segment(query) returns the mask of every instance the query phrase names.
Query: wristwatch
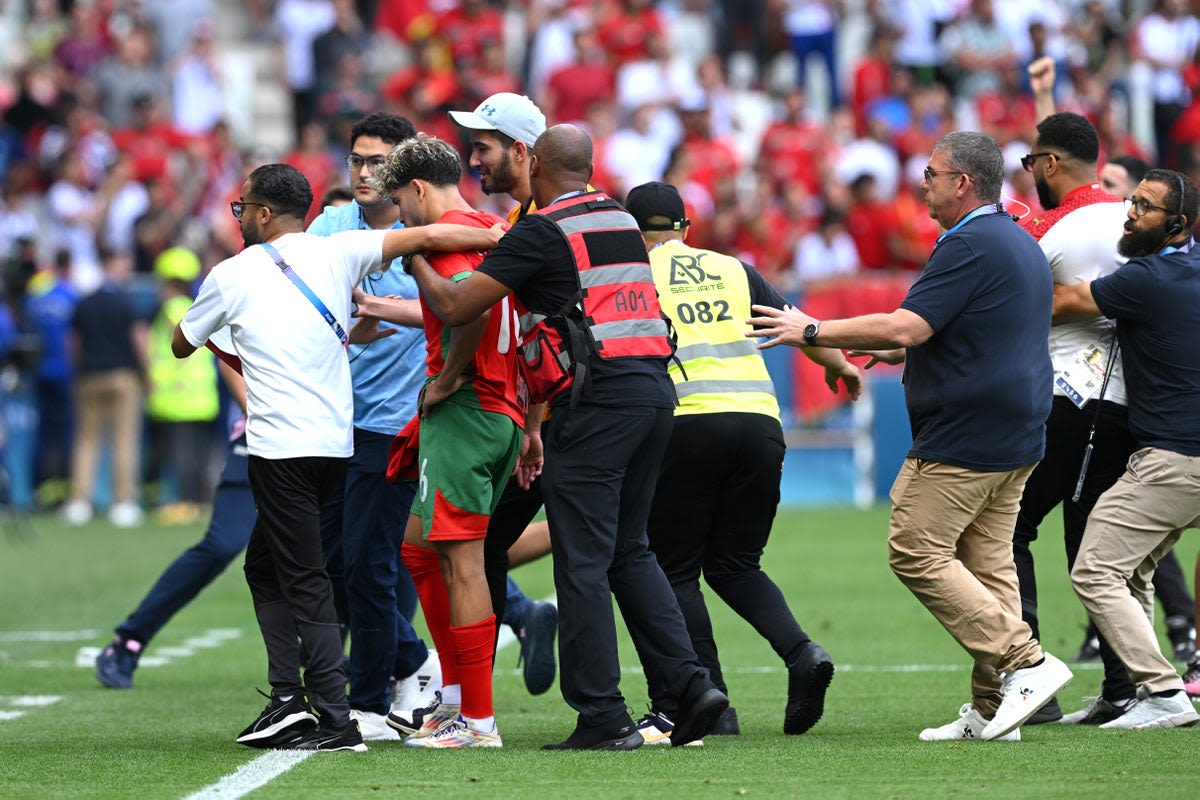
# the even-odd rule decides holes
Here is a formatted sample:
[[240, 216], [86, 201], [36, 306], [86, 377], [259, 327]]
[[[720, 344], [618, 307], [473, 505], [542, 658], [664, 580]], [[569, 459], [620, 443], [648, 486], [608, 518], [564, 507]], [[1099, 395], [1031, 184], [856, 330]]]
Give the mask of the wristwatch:
[[802, 335], [805, 341], [808, 346], [816, 346], [816, 341], [821, 323], [818, 321], [814, 321], [806, 326], [803, 330]]

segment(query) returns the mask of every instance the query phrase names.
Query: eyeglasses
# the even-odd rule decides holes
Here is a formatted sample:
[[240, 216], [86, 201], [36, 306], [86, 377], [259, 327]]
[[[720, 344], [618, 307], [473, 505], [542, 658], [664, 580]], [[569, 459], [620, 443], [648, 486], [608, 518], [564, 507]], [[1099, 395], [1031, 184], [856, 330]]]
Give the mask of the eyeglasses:
[[1060, 158], [1057, 154], [1049, 152], [1039, 152], [1037, 153], [1030, 153], [1021, 157], [1020, 162], [1024, 170], [1031, 173], [1038, 157], [1051, 157]]
[[1162, 211], [1167, 214], [1175, 214], [1176, 212], [1170, 209], [1160, 206], [1152, 204], [1142, 198], [1131, 197], [1124, 199], [1125, 207], [1127, 214], [1131, 207], [1134, 211], [1135, 216], [1139, 217], [1143, 216], [1152, 210]]
[[376, 155], [365, 158], [357, 154], [351, 154], [347, 157], [346, 162], [349, 168], [354, 171], [360, 171], [364, 165], [368, 165], [374, 172], [386, 162], [386, 155]]
[[255, 206], [259, 207], [270, 208], [267, 204], [238, 200], [240, 201], [231, 201], [230, 206], [233, 217], [240, 220], [243, 216], [244, 212], [246, 206]]
[[932, 182], [935, 177], [939, 175], [960, 175], [967, 174], [962, 171], [950, 170], [936, 170], [930, 167], [926, 167], [923, 172], [925, 182]]

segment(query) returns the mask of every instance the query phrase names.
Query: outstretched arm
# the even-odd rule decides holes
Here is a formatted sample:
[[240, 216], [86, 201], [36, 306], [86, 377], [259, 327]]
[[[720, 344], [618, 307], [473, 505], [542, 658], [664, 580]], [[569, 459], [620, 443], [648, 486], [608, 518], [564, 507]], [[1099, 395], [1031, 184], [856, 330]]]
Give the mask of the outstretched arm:
[[1073, 321], [1087, 319], [1103, 315], [1098, 307], [1092, 294], [1090, 282], [1070, 284], [1054, 284], [1052, 315], [1053, 325]]
[[[817, 344], [823, 347], [841, 347], [865, 350], [881, 350], [917, 346], [931, 337], [935, 331], [923, 317], [902, 308], [888, 314], [871, 314], [840, 320], [821, 321]], [[803, 332], [806, 326], [818, 320], [794, 308], [782, 310], [766, 306], [754, 305], [751, 309], [762, 316], [751, 318], [748, 323], [755, 328], [745, 335], [754, 338], [767, 338], [757, 346], [762, 349], [782, 344], [805, 346]]]
[[382, 259], [384, 265], [399, 257], [428, 250], [451, 252], [470, 250], [485, 250], [493, 248], [504, 234], [504, 226], [499, 223], [487, 229], [471, 226], [436, 223], [435, 224], [389, 230], [384, 239]]

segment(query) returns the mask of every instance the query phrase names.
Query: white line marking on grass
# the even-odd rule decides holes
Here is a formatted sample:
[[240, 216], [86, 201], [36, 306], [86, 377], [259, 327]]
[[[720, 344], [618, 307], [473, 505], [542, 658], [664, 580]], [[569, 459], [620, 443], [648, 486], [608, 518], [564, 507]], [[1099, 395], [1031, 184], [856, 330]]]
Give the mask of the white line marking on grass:
[[[25, 709], [46, 707], [54, 704], [61, 700], [60, 696], [35, 695], [29, 696], [8, 696], [0, 695], [0, 706], [11, 706]], [[23, 710], [0, 710], [0, 722], [15, 720], [25, 716], [27, 712]]]
[[[154, 647], [138, 661], [138, 668], [163, 666], [176, 659], [187, 658], [196, 655], [197, 650], [216, 648], [243, 635], [242, 629], [218, 628], [204, 631], [201, 635], [189, 637], [181, 645]], [[83, 646], [78, 649], [75, 658], [75, 667], [93, 669], [97, 657], [104, 648], [92, 646]]]
[[241, 766], [233, 773], [224, 777], [220, 781], [184, 798], [184, 800], [209, 800], [217, 798], [224, 800], [231, 800], [245, 796], [313, 755], [316, 751], [280, 750], [273, 750]]
[[40, 631], [0, 631], [0, 643], [23, 643], [84, 641], [96, 638], [102, 634], [96, 630], [85, 630], [65, 631], [44, 630]]
[[0, 721], [7, 721], [17, 719], [25, 715], [25, 711], [0, 711]]

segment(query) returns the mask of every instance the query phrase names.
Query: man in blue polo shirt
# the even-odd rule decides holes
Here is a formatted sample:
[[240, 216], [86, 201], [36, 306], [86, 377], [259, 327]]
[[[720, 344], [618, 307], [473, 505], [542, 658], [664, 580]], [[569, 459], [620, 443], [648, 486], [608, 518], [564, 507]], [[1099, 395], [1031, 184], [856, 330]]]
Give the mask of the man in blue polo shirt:
[[1098, 500], [1088, 520], [1071, 577], [1081, 601], [1138, 686], [1138, 697], [1125, 714], [1099, 727], [1109, 729], [1138, 729], [1189, 726], [1200, 720], [1173, 665], [1162, 655], [1151, 621], [1153, 598], [1151, 578], [1159, 559], [1173, 547], [1185, 529], [1200, 527], [1200, 351], [1195, 347], [1195, 332], [1200, 324], [1200, 252], [1190, 233], [1199, 206], [1196, 185], [1182, 173], [1158, 169], [1148, 171], [1130, 199], [1118, 251], [1130, 260], [1118, 270], [1097, 280], [1055, 287], [1055, 313], [1080, 318], [1099, 315], [1115, 319], [1129, 403], [1129, 427], [1137, 446], [1123, 475]]
[[[417, 605], [412, 580], [397, 557], [415, 490], [413, 483], [390, 484], [385, 477], [389, 446], [393, 437], [415, 413], [417, 396], [424, 377], [425, 340], [421, 328], [416, 282], [397, 267], [366, 276], [359, 286], [365, 293], [411, 299], [414, 327], [391, 326], [388, 335], [356, 345], [358, 328], [352, 329], [349, 356], [354, 398], [354, 454], [349, 461], [343, 495], [322, 508], [322, 538], [340, 622], [349, 628], [351, 642], [348, 674], [351, 714], [357, 719], [364, 739], [398, 739], [401, 735], [385, 723], [389, 710], [420, 727], [423, 712], [436, 707], [440, 680], [438, 662], [410, 625]], [[347, 230], [403, 228], [397, 208], [369, 184], [371, 173], [396, 144], [417, 134], [407, 118], [376, 112], [352, 126], [348, 162], [354, 199], [344, 206], [328, 206], [310, 225], [307, 232], [324, 236]], [[387, 700], [391, 676], [399, 679], [393, 708]]]
[[973, 658], [972, 701], [961, 708], [958, 720], [920, 732], [920, 740], [1020, 739], [1019, 726], [1072, 678], [1070, 670], [1058, 659], [1043, 650], [1022, 618], [1012, 547], [1014, 528], [1024, 484], [1044, 452], [1052, 373], [1047, 343], [1051, 314], [1052, 289], [1049, 266], [1039, 246], [998, 206], [1004, 159], [995, 141], [978, 132], [954, 132], [942, 137], [934, 147], [922, 183], [931, 215], [946, 229], [916, 282], [896, 312], [821, 322], [795, 309], [782, 310], [756, 305], [750, 336], [766, 337], [763, 348], [781, 344], [848, 347], [871, 356], [870, 362], [905, 363], [904, 385], [914, 443], [890, 492], [893, 505], [889, 536], [889, 562], [894, 573]]

